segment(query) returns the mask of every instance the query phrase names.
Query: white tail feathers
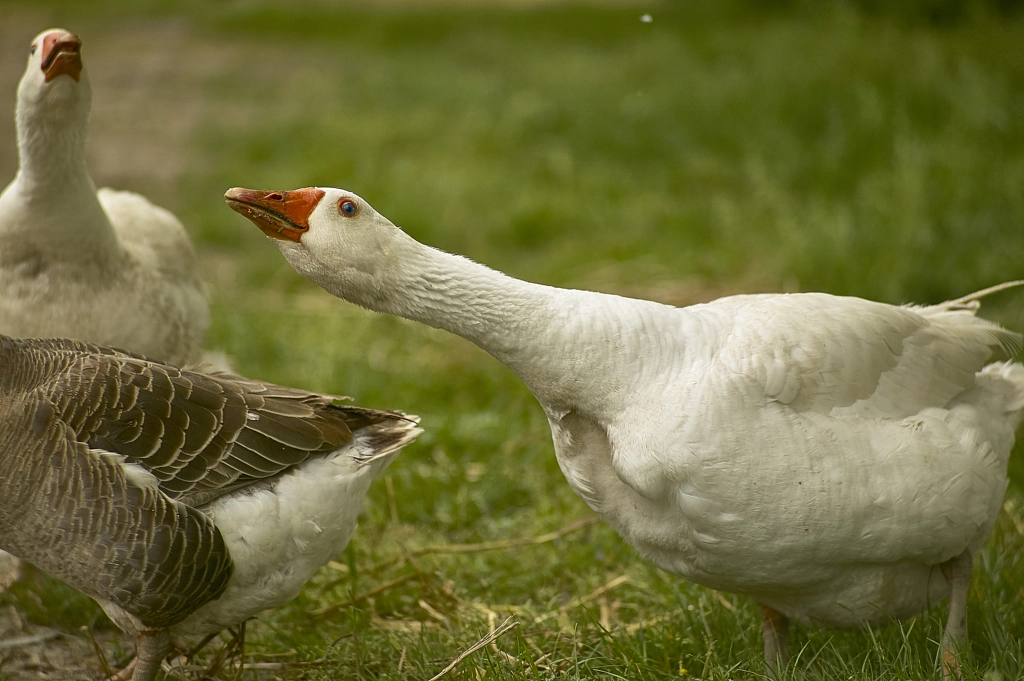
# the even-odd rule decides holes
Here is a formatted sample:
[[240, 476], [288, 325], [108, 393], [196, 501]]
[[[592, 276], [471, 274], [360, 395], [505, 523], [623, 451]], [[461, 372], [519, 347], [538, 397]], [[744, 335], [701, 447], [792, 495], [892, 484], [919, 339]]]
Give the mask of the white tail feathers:
[[1020, 412], [1024, 412], [1024, 365], [1010, 361], [993, 363], [986, 366], [978, 375], [979, 383], [987, 377], [999, 377], [1005, 385], [1001, 391], [1005, 396], [1005, 409], [1009, 412], [1018, 412], [1018, 422], [1021, 416]]

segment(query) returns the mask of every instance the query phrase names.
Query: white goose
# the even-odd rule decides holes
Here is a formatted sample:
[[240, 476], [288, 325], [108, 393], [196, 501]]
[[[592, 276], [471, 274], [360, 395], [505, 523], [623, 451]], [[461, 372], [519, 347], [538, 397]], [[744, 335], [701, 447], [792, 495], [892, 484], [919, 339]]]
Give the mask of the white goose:
[[182, 224], [169, 212], [132, 193], [95, 188], [85, 165], [85, 147], [92, 93], [80, 53], [81, 40], [61, 28], [42, 32], [32, 41], [27, 68], [19, 86], [16, 118], [20, 169], [0, 198], [0, 333], [24, 337], [72, 337], [123, 348], [177, 364], [200, 361], [202, 340], [211, 318], [194, 251]]
[[749, 595], [763, 606], [766, 663], [785, 664], [788, 620], [833, 628], [909, 616], [950, 594], [949, 618], [943, 639], [944, 675], [955, 674], [955, 650], [964, 637], [972, 557], [992, 530], [1007, 482], [1007, 462], [1024, 406], [1024, 367], [1014, 362], [988, 364], [994, 348], [1018, 349], [1020, 337], [974, 315], [980, 294], [930, 307], [901, 307], [816, 293], [734, 296], [684, 308], [584, 291], [560, 289], [519, 281], [465, 259], [419, 244], [351, 192], [331, 187], [269, 192], [235, 188], [225, 194], [229, 205], [265, 231], [297, 272], [349, 302], [451, 331], [477, 344], [519, 375], [539, 400], [549, 420], [558, 462], [572, 489], [646, 558], [668, 571], [712, 588]]
[[332, 404], [337, 398], [223, 374], [195, 373], [102, 346], [61, 339], [14, 339], [0, 335], [0, 546], [97, 599], [116, 625], [138, 638], [133, 681], [151, 681], [171, 646], [230, 627], [293, 598], [315, 571], [345, 547], [353, 532], [370, 482], [420, 432], [415, 416]]

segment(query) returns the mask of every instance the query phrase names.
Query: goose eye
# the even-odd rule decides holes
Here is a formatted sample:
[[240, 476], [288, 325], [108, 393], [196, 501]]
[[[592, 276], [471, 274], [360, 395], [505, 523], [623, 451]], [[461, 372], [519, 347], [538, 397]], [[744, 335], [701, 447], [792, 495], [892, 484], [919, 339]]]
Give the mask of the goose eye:
[[36, 53], [37, 47], [34, 43], [30, 47], [30, 55], [34, 55]]
[[356, 215], [358, 208], [357, 204], [350, 199], [340, 199], [338, 206], [340, 211], [344, 216], [349, 217]]

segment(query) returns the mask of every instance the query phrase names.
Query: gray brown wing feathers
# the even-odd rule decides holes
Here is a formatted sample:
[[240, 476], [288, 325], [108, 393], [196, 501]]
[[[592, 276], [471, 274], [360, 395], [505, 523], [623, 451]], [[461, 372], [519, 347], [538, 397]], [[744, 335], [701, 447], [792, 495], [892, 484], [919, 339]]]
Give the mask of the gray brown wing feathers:
[[334, 398], [225, 374], [196, 373], [109, 348], [61, 339], [12, 339], [0, 336], [0, 483], [7, 499], [18, 498], [25, 511], [5, 500], [0, 525], [0, 547], [33, 562], [93, 596], [110, 599], [151, 626], [167, 626], [221, 593], [232, 567], [219, 531], [198, 508], [219, 496], [273, 478], [313, 456], [325, 455], [353, 440], [355, 430], [370, 447], [405, 444], [410, 438], [410, 418], [398, 413], [333, 405]]
[[166, 495], [197, 505], [244, 486], [276, 476], [311, 457], [332, 452], [353, 439], [353, 431], [384, 421], [405, 418], [401, 414], [334, 405], [336, 397], [303, 391], [226, 374], [206, 374], [180, 369], [126, 353], [74, 341], [46, 339], [28, 342], [40, 365], [50, 367], [54, 375], [39, 387], [52, 402], [60, 418], [76, 432], [77, 438], [91, 447], [120, 454], [152, 471]]
[[0, 486], [4, 501], [0, 506], [0, 546], [94, 597], [109, 600], [138, 617], [147, 627], [168, 627], [180, 621], [197, 608], [221, 594], [231, 574], [232, 564], [223, 540], [212, 521], [201, 512], [167, 497], [154, 485], [140, 484], [128, 475], [118, 457], [93, 450], [75, 440], [73, 431], [56, 418], [56, 412], [47, 401], [29, 398], [4, 408]]

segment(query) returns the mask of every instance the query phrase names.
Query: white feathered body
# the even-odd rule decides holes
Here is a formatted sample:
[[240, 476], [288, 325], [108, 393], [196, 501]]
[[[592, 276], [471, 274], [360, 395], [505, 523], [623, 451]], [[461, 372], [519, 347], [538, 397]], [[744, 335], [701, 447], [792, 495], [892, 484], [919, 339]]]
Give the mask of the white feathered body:
[[993, 527], [1007, 482], [1007, 463], [1024, 405], [1024, 367], [1016, 363], [989, 363], [995, 349], [1019, 350], [1021, 337], [975, 315], [981, 293], [933, 307], [905, 307], [816, 293], [733, 296], [685, 309], [611, 295], [531, 284], [416, 242], [350, 191], [320, 187], [321, 199], [305, 218], [308, 228], [275, 221], [285, 194], [235, 188], [227, 193], [228, 203], [262, 227], [297, 271], [335, 295], [365, 307], [442, 328], [476, 343], [522, 378], [548, 415], [559, 465], [575, 492], [644, 556], [666, 570], [712, 588], [749, 595], [796, 621], [827, 626], [847, 626], [913, 614], [948, 595], [941, 564], [981, 545]]
[[547, 398], [545, 386], [533, 386], [549, 417], [558, 460], [571, 488], [647, 558], [666, 570], [713, 588], [747, 594], [800, 622], [840, 627], [910, 615], [947, 596], [948, 587], [938, 565], [968, 549], [977, 550], [991, 531], [1007, 482], [1005, 470], [1024, 402], [1024, 368], [1016, 364], [985, 364], [995, 344], [1014, 342], [1010, 334], [962, 309], [904, 308], [821, 294], [737, 296], [682, 309], [597, 294], [572, 293], [576, 337], [602, 341], [574, 354], [590, 357], [581, 373], [616, 377], [595, 391]]

